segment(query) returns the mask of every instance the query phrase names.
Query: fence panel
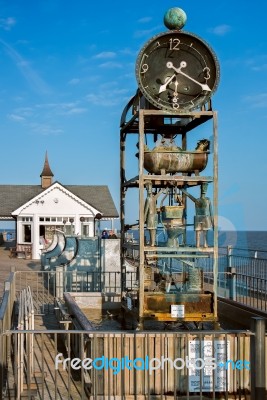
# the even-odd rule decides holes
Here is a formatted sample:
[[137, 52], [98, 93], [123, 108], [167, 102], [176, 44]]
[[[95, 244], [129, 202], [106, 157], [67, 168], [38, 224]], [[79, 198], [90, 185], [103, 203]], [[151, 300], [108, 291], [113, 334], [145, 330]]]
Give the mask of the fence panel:
[[[248, 332], [168, 332], [114, 332], [54, 331], [14, 331], [4, 334], [11, 337], [12, 353], [16, 351], [22, 337], [27, 340], [27, 336], [32, 335], [34, 346], [34, 374], [30, 376], [29, 357], [25, 357], [24, 374], [23, 396], [33, 396], [37, 399], [54, 399], [58, 398], [71, 399], [157, 399], [195, 399], [218, 398], [225, 399], [230, 398], [230, 394], [241, 400], [250, 390], [251, 381], [250, 376], [250, 345], [252, 333]], [[16, 376], [9, 382], [14, 381], [17, 394], [19, 382]], [[209, 361], [212, 356], [213, 364]]]

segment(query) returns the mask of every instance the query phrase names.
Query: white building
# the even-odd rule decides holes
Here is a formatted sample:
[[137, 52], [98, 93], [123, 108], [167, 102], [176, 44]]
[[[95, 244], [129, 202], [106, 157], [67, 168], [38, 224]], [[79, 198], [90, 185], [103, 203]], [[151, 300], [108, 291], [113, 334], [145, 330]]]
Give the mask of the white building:
[[53, 174], [49, 165], [47, 154], [46, 154], [44, 166], [41, 175], [41, 185], [0, 185], [0, 219], [5, 221], [10, 220], [16, 220], [16, 228], [17, 244], [31, 244], [32, 248], [32, 259], [39, 259], [44, 243], [50, 242], [56, 229], [62, 230], [67, 234], [76, 234], [89, 237], [95, 236], [97, 225], [99, 220], [104, 221], [113, 220], [118, 218], [118, 214], [109, 190], [107, 186], [63, 185], [58, 182], [53, 182]]

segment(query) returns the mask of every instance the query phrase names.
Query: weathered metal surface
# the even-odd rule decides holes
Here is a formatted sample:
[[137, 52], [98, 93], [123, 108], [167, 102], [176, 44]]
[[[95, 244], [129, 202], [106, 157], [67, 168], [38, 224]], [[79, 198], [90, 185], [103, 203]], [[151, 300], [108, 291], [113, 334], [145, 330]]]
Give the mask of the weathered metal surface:
[[158, 150], [146, 151], [144, 153], [144, 167], [148, 172], [156, 174], [161, 174], [163, 171], [167, 173], [187, 172], [191, 172], [200, 171], [204, 170], [207, 164], [208, 158], [208, 152], [188, 151], [170, 151], [162, 150], [156, 149]]
[[[128, 181], [123, 180], [121, 185], [122, 203], [125, 199], [123, 196], [128, 188], [137, 187], [139, 191], [139, 224], [140, 240], [138, 244], [130, 244], [123, 240], [122, 248], [125, 253], [136, 246], [140, 256], [139, 262], [136, 301], [130, 303], [131, 309], [127, 309], [131, 314], [136, 309], [140, 330], [147, 319], [162, 321], [216, 321], [217, 317], [216, 306], [216, 290], [205, 299], [192, 302], [188, 305], [188, 301], [169, 303], [167, 310], [162, 310], [155, 305], [147, 304], [147, 294], [152, 292], [165, 296], [164, 291], [160, 291], [160, 284], [152, 274], [147, 273], [147, 267], [151, 267], [152, 271], [157, 268], [159, 258], [168, 258], [164, 265], [172, 264], [175, 258], [180, 260], [205, 257], [216, 252], [213, 248], [196, 248], [188, 246], [186, 233], [191, 221], [187, 221], [185, 212], [179, 208], [181, 202], [176, 199], [181, 196], [185, 211], [187, 211], [187, 202], [180, 192], [181, 188], [186, 189], [192, 186], [199, 186], [203, 182], [213, 182], [213, 177], [200, 175], [207, 165], [209, 153], [209, 140], [203, 139], [198, 142], [195, 148], [189, 149], [187, 141], [188, 132], [197, 125], [188, 128], [182, 128], [188, 125], [188, 118], [204, 123], [209, 112], [209, 119], [213, 117], [214, 113], [209, 111], [179, 114], [179, 121], [168, 117], [162, 112], [143, 107], [139, 102], [138, 119], [122, 127], [121, 134], [124, 138], [125, 147], [128, 134], [137, 133], [136, 144], [139, 152], [135, 155], [139, 158], [138, 169], [138, 175]], [[169, 197], [164, 210], [159, 198], [157, 206], [157, 212], [164, 227], [164, 240], [168, 239], [165, 245], [160, 239], [156, 246], [148, 246], [144, 240], [147, 227], [144, 215], [147, 185], [152, 185], [152, 192], [155, 196], [162, 191], [168, 192]], [[189, 292], [198, 295], [203, 293], [198, 280], [191, 279], [189, 285], [189, 275], [184, 283], [175, 282], [179, 289], [167, 279], [162, 279], [167, 293], [184, 293]], [[174, 313], [172, 305], [180, 305], [186, 308], [183, 319], [171, 317]], [[121, 148], [121, 175], [126, 177], [125, 148]], [[152, 142], [147, 135], [154, 135], [155, 148], [148, 147]], [[213, 155], [216, 141], [212, 141], [213, 145], [212, 151]], [[178, 203], [177, 210], [166, 207], [172, 207]], [[122, 215], [122, 224], [125, 224], [125, 215]], [[192, 270], [190, 272], [190, 277], [196, 278]], [[133, 301], [131, 289], [129, 297]], [[213, 202], [218, 192], [213, 195]], [[124, 269], [124, 261], [122, 256], [122, 265]], [[214, 167], [214, 157], [212, 157], [213, 165]], [[159, 298], [159, 304], [163, 300]], [[177, 136], [177, 145], [175, 142]], [[214, 174], [217, 179], [214, 169]]]
[[[148, 292], [144, 296], [144, 316], [147, 318], [151, 318], [166, 321], [175, 321], [179, 320], [184, 321], [204, 321], [213, 319], [213, 293], [198, 293], [200, 294], [192, 293], [170, 293]], [[171, 318], [171, 305], [184, 305], [184, 318]]]
[[181, 206], [163, 206], [161, 209], [162, 215], [161, 213], [162, 219], [181, 219], [181, 223], [184, 216], [184, 213], [185, 209], [184, 205]]

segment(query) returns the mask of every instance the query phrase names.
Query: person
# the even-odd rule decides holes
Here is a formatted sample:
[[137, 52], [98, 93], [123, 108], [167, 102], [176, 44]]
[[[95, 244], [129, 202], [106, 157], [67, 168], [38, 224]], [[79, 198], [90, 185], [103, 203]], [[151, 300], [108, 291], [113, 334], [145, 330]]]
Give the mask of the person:
[[158, 196], [162, 193], [163, 189], [161, 189], [158, 193], [154, 194], [153, 195], [152, 189], [152, 185], [153, 184], [149, 183], [146, 185], [147, 191], [147, 197], [145, 202], [144, 213], [144, 220], [146, 224], [146, 228], [149, 230], [150, 240], [150, 246], [155, 246], [156, 240], [156, 233], [158, 222], [157, 202]]
[[196, 233], [196, 247], [200, 247], [201, 231], [203, 234], [203, 247], [208, 247], [207, 236], [208, 236], [208, 232], [214, 225], [212, 210], [211, 203], [210, 199], [206, 196], [208, 185], [207, 183], [201, 183], [201, 194], [200, 198], [196, 198], [183, 189], [180, 190], [195, 203], [195, 213], [194, 222], [194, 229]]
[[109, 239], [117, 239], [117, 235], [113, 232], [115, 231], [110, 230], [108, 234], [109, 234]]
[[109, 237], [107, 230], [103, 230], [102, 233], [101, 238], [104, 239], [108, 239]]
[[43, 235], [42, 234], [39, 238], [39, 245], [44, 246], [45, 246], [46, 242], [45, 239]]

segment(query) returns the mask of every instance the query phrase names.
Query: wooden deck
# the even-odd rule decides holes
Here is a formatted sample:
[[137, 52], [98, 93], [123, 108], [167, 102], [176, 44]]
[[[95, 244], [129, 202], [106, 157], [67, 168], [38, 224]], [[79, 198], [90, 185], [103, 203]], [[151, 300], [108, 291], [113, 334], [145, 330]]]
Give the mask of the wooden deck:
[[[53, 313], [41, 316], [35, 316], [35, 330], [45, 331], [42, 333], [34, 334], [33, 351], [33, 373], [30, 382], [27, 382], [27, 374], [24, 370], [24, 391], [20, 398], [47, 400], [56, 399], [63, 400], [67, 399], [79, 400], [83, 398], [82, 393], [82, 386], [80, 377], [78, 372], [74, 370], [64, 370], [61, 368], [56, 371], [55, 364], [55, 358], [58, 353], [63, 353], [67, 358], [67, 351], [64, 342], [63, 334], [47, 334], [45, 330], [57, 330], [61, 329]], [[16, 369], [18, 368], [16, 361], [15, 352], [16, 346], [14, 342], [12, 347], [11, 362], [9, 363], [8, 378], [8, 386], [5, 398], [11, 400], [16, 399], [14, 386]], [[27, 364], [27, 355], [25, 355], [26, 366]], [[15, 337], [12, 339], [15, 341]]]
[[[67, 370], [55, 370], [55, 354], [67, 352], [60, 334], [55, 341], [55, 335], [49, 335], [45, 334], [45, 330], [61, 329], [54, 313], [54, 298], [43, 284], [43, 278], [41, 275], [36, 280], [36, 271], [40, 271], [40, 261], [10, 257], [10, 247], [15, 245], [11, 242], [7, 242], [0, 247], [0, 298], [2, 297], [4, 289], [4, 284], [12, 271], [18, 271], [29, 272], [22, 276], [17, 280], [16, 289], [20, 290], [24, 288], [28, 285], [32, 287], [35, 310], [35, 330], [44, 330], [44, 334], [39, 334], [34, 336], [34, 372], [30, 384], [31, 392], [27, 390], [27, 381], [25, 373], [24, 381], [25, 391], [20, 398], [47, 400], [57, 399], [62, 400], [68, 399], [79, 400], [83, 397], [81, 392], [82, 388], [80, 379], [78, 374], [73, 371], [69, 375]], [[15, 361], [15, 343], [13, 343], [11, 357], [8, 370], [8, 385], [5, 398], [12, 400], [16, 398], [14, 386], [16, 369], [18, 368]]]
[[19, 258], [10, 258], [10, 247], [14, 247], [14, 242], [6, 242], [0, 246], [0, 268], [1, 272], [0, 277], [0, 299], [2, 296], [5, 282], [8, 278], [11, 271], [36, 271], [40, 270], [40, 261], [31, 260]]

